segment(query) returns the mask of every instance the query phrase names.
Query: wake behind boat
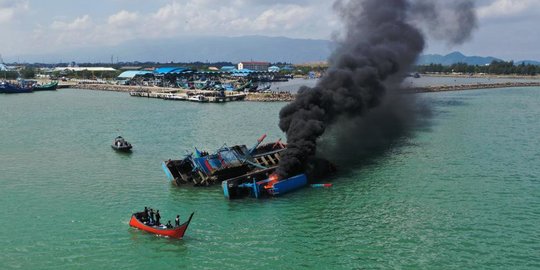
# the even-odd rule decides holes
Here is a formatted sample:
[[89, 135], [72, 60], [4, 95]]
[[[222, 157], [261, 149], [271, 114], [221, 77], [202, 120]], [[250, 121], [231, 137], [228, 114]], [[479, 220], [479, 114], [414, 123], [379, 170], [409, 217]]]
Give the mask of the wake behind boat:
[[132, 227], [151, 233], [172, 238], [181, 239], [184, 235], [187, 229], [194, 214], [194, 212], [192, 213], [187, 221], [180, 225], [172, 228], [168, 228], [164, 225], [156, 226], [149, 225], [148, 222], [143, 221], [144, 212], [139, 212], [134, 214], [133, 214], [130, 220], [129, 225]]

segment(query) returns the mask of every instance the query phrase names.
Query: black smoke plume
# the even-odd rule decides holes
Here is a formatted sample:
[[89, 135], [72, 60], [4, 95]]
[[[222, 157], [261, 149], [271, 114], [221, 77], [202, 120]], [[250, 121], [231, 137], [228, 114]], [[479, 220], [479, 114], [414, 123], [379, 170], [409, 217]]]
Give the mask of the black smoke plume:
[[[344, 23], [345, 30], [340, 37], [337, 48], [329, 60], [329, 68], [314, 88], [301, 87], [295, 100], [280, 110], [280, 127], [287, 135], [288, 148], [282, 155], [277, 173], [283, 178], [306, 171], [308, 161], [314, 157], [318, 151], [324, 156], [334, 153], [346, 161], [359, 157], [366, 158], [381, 149], [391, 146], [395, 139], [407, 133], [415, 122], [418, 111], [414, 96], [401, 94], [401, 83], [426, 45], [421, 28], [436, 38], [438, 33], [450, 44], [459, 43], [467, 39], [476, 25], [476, 20], [471, 0], [452, 1], [453, 4], [440, 4], [436, 1], [378, 0], [352, 0], [348, 1], [337, 1], [334, 6]], [[323, 147], [318, 147], [321, 137], [329, 130], [333, 137], [323, 141]], [[447, 25], [447, 21], [458, 21], [459, 26]]]

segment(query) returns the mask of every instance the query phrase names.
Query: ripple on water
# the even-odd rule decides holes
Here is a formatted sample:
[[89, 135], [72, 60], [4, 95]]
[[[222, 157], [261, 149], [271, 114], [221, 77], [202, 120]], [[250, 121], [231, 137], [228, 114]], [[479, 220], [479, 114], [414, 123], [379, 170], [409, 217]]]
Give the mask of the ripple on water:
[[[298, 269], [327, 268], [492, 269], [539, 269], [540, 233], [540, 168], [536, 164], [539, 156], [538, 139], [532, 135], [540, 133], [539, 127], [534, 120], [540, 117], [538, 88], [423, 94], [422, 98], [433, 104], [434, 113], [428, 128], [421, 127], [394, 150], [330, 179], [335, 186], [328, 189], [305, 189], [276, 199], [229, 201], [223, 198], [219, 187], [203, 188], [175, 187], [168, 183], [160, 167], [160, 161], [178, 157], [193, 147], [212, 149], [224, 144], [251, 143], [265, 131], [271, 139], [283, 136], [277, 126], [277, 115], [282, 103], [262, 103], [198, 104], [131, 98], [121, 93], [112, 93], [63, 90], [56, 93], [0, 97], [0, 134], [4, 140], [0, 140], [0, 199], [8, 217], [0, 220], [0, 259], [7, 268], [34, 269], [56, 269], [60, 266], [75, 268], [184, 268], [197, 269], [236, 268]], [[140, 210], [145, 206], [161, 209], [163, 220], [172, 219], [178, 213], [184, 221], [193, 210], [195, 214], [185, 239], [179, 241], [156, 236], [127, 227], [131, 213]], [[108, 146], [117, 129], [136, 146], [131, 155], [119, 155]]]

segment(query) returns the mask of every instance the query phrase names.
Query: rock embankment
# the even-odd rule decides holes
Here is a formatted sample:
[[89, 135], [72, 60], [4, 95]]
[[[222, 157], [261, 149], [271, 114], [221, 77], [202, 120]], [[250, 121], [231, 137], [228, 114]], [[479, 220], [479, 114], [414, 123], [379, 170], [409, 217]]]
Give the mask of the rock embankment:
[[139, 91], [144, 92], [175, 92], [182, 91], [182, 89], [174, 88], [157, 87], [149, 86], [128, 86], [124, 85], [104, 84], [75, 84], [71, 86], [72, 88], [90, 90], [106, 91], [125, 92]]
[[291, 101], [295, 99], [295, 95], [292, 94], [288, 92], [273, 92], [269, 93], [248, 93], [247, 97], [245, 99], [246, 101], [267, 102], [276, 102]]
[[540, 87], [540, 81], [536, 82], [514, 82], [492, 83], [465, 84], [461, 85], [450, 85], [432, 86], [411, 88], [412, 91], [420, 93], [423, 92], [432, 92], [455, 91], [469, 90], [486, 89], [500, 88], [521, 87]]

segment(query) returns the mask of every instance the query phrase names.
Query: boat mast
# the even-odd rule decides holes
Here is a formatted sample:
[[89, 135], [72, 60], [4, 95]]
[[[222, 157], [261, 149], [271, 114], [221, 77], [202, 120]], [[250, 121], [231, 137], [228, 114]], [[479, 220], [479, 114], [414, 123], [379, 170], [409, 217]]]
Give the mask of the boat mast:
[[0, 55], [0, 65], [6, 70], [0, 70], [1, 71], [3, 71], [4, 75], [4, 80], [7, 80], [7, 68], [4, 63], [4, 61], [1, 54]]

